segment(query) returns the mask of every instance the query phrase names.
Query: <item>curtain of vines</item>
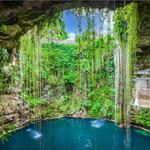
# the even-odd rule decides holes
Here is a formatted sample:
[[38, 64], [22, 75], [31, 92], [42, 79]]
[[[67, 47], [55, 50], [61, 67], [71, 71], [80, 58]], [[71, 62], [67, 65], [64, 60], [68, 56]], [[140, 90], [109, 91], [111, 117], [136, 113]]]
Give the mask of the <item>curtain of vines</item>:
[[116, 102], [117, 108], [116, 121], [119, 122], [128, 126], [130, 116], [129, 115], [132, 97], [132, 78], [134, 70], [133, 65], [134, 67], [135, 54], [137, 39], [137, 7], [135, 3], [131, 3], [131, 4], [124, 7], [120, 8], [115, 11], [114, 20], [114, 29], [117, 47], [115, 52], [116, 54], [116, 69], [115, 67], [116, 72], [115, 77], [116, 75], [116, 88], [115, 86], [116, 92]]
[[[80, 35], [81, 29], [81, 25], [80, 25], [82, 20], [81, 18], [83, 9], [78, 9], [77, 12], [79, 16], [79, 35], [78, 34], [76, 38], [77, 46], [77, 56], [78, 62], [77, 60], [78, 65], [77, 74], [78, 75], [76, 84], [77, 83], [78, 84], [77, 89], [77, 91], [80, 87], [80, 93], [79, 91], [75, 98], [82, 100], [87, 100], [86, 104], [90, 115], [97, 116], [106, 117], [111, 118], [113, 115], [113, 111], [114, 103], [113, 105], [114, 83], [114, 74], [113, 57], [113, 53], [114, 43], [111, 34], [104, 35], [99, 36], [96, 31], [95, 24], [95, 12], [88, 9], [85, 10], [86, 14], [87, 26], [86, 30], [81, 34]], [[110, 113], [107, 113], [109, 109]], [[110, 25], [108, 22], [108, 26]]]

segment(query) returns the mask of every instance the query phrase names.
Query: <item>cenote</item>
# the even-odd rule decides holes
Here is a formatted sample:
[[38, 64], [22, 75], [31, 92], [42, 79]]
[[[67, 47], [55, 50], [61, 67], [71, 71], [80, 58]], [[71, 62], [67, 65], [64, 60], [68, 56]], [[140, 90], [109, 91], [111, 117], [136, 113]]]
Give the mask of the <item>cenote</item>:
[[[43, 121], [35, 124], [32, 124], [20, 130], [13, 134], [9, 137], [8, 141], [3, 144], [0, 144], [0, 149], [3, 150], [40, 150], [126, 150], [125, 143], [125, 129], [117, 127], [115, 124], [109, 121], [92, 119], [85, 119], [65, 118], [61, 118], [59, 119], [55, 119]], [[135, 128], [131, 128], [131, 150], [149, 150], [150, 144], [150, 134], [143, 131]]]
[[150, 150], [150, 22], [150, 2], [144, 0], [140, 1], [134, 0], [51, 0], [27, 0], [7, 1], [1, 0], [0, 3], [0, 150]]

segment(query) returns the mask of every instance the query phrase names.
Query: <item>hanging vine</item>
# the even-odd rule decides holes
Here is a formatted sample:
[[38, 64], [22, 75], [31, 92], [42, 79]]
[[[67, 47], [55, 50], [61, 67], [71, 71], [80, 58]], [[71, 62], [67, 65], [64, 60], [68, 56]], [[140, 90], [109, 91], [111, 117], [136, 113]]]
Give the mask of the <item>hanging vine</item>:
[[137, 41], [137, 7], [136, 3], [132, 3], [124, 7], [119, 8], [115, 11], [114, 20], [114, 31], [117, 44], [116, 52], [118, 57], [116, 61], [116, 65], [120, 68], [116, 69], [119, 72], [115, 75], [120, 77], [116, 78], [116, 82], [118, 82], [116, 85], [116, 96], [117, 106], [120, 110], [119, 111], [121, 115], [117, 120], [117, 121], [122, 123], [123, 124], [127, 122], [128, 122], [129, 115], [131, 103], [132, 95], [132, 78], [134, 70], [133, 66], [135, 66], [135, 61], [134, 63], [135, 57], [135, 53]]

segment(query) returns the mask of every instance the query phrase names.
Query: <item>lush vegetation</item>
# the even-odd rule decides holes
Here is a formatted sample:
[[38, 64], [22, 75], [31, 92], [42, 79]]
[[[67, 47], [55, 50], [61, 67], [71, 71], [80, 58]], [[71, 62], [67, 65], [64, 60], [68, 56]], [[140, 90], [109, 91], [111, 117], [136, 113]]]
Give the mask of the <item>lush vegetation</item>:
[[[68, 36], [65, 30], [65, 25], [62, 19], [62, 15], [59, 11], [50, 21], [48, 17], [44, 22], [30, 30], [20, 38], [20, 45], [17, 58], [18, 59], [16, 64], [10, 68], [11, 75], [6, 78], [5, 71], [5, 66], [12, 63], [8, 56], [9, 52], [5, 49], [0, 49], [0, 91], [2, 94], [6, 94], [11, 80], [13, 88], [18, 86], [21, 90], [17, 93], [21, 102], [28, 105], [30, 112], [30, 116], [29, 120], [31, 121], [39, 119], [64, 116], [87, 117], [105, 118], [115, 120], [119, 123], [125, 124], [124, 123], [128, 122], [131, 103], [132, 77], [134, 70], [133, 66], [134, 62], [134, 58], [137, 40], [137, 17], [136, 6], [134, 3], [127, 6], [116, 10], [114, 16], [114, 38], [112, 34], [102, 35], [98, 35], [95, 30], [94, 25], [94, 20], [90, 16], [88, 10], [86, 14], [87, 20], [87, 28], [83, 33], [81, 30], [81, 21], [79, 18], [79, 34], [76, 35], [75, 44], [60, 44], [59, 41], [65, 40]], [[140, 124], [150, 127], [150, 123], [148, 117], [149, 111], [140, 109], [137, 113], [132, 114], [132, 119], [135, 123]], [[81, 14], [80, 9], [76, 10], [76, 11], [79, 16]], [[7, 128], [4, 133], [5, 135], [10, 130]], [[58, 40], [57, 44], [54, 40]], [[120, 59], [115, 59], [114, 63], [114, 57]]]
[[139, 125], [145, 128], [149, 128], [150, 130], [150, 112], [149, 108], [137, 108], [135, 109], [136, 108], [133, 109], [131, 115], [132, 113], [132, 123], [136, 125]]
[[121, 7], [115, 11], [114, 20], [114, 29], [115, 37], [117, 45], [116, 51], [117, 55], [116, 56], [121, 59], [116, 60], [116, 65], [117, 63], [116, 70], [116, 88], [115, 86], [116, 92], [116, 119], [117, 122], [121, 122], [123, 125], [126, 121], [127, 125], [130, 121], [129, 116], [131, 108], [132, 90], [132, 79], [134, 74], [135, 68], [132, 67], [135, 66], [135, 55], [137, 40], [137, 8], [136, 3], [130, 3], [132, 4], [125, 6], [127, 7]]
[[[93, 44], [95, 44], [95, 54], [94, 55], [100, 58], [91, 58], [96, 60], [93, 63], [92, 70], [89, 62], [89, 52], [87, 49], [86, 45], [84, 45], [84, 54], [82, 51], [82, 56], [78, 57], [78, 51], [77, 49], [78, 45], [65, 45], [53, 43], [46, 43], [42, 44], [42, 48], [40, 52], [41, 61], [40, 72], [38, 72], [37, 78], [28, 74], [29, 69], [32, 75], [34, 70], [33, 64], [28, 64], [30, 57], [26, 60], [23, 71], [25, 83], [24, 88], [25, 89], [22, 94], [24, 100], [28, 102], [31, 108], [39, 106], [43, 104], [44, 102], [51, 106], [49, 108], [54, 105], [58, 108], [61, 114], [67, 115], [71, 115], [77, 112], [86, 109], [87, 113], [88, 111], [89, 116], [113, 118], [114, 105], [113, 100], [114, 102], [114, 75], [113, 52], [112, 50], [113, 46], [113, 41], [109, 35], [108, 37], [96, 39]], [[42, 90], [39, 98], [39, 91], [31, 85], [35, 79], [36, 87], [41, 88], [46, 90], [47, 97], [47, 101], [42, 100], [42, 93], [46, 91]], [[86, 42], [82, 44], [87, 44], [88, 41], [84, 41]], [[97, 52], [101, 50], [104, 52]], [[109, 42], [111, 44], [106, 44]], [[40, 75], [40, 80], [38, 79]], [[42, 83], [37, 83], [40, 81]], [[42, 87], [37, 87], [40, 85]], [[46, 110], [51, 112], [51, 110]], [[33, 92], [37, 92], [36, 94]]]
[[[82, 34], [80, 27], [81, 22], [79, 20], [79, 35], [76, 35], [76, 43], [73, 45], [65, 44], [67, 45], [52, 42], [51, 39], [58, 40], [66, 39], [67, 37], [64, 27], [65, 27], [59, 12], [52, 20], [50, 24], [47, 19], [43, 24], [41, 29], [39, 33], [39, 28], [36, 27], [27, 33], [26, 35], [22, 36], [20, 43], [20, 68], [22, 88], [22, 93], [21, 91], [22, 98], [30, 107], [34, 115], [33, 119], [40, 116], [43, 117], [65, 115], [76, 115], [80, 117], [83, 113], [87, 117], [91, 116], [93, 117], [97, 117], [113, 119], [114, 117], [114, 63], [113, 58], [114, 40], [111, 35], [102, 36], [98, 36], [95, 30], [93, 20], [87, 12], [87, 28]], [[42, 108], [40, 112], [35, 114], [36, 109]], [[40, 35], [42, 40], [38, 40]], [[80, 14], [78, 9], [76, 12]], [[61, 37], [57, 35], [60, 33]]]
[[0, 51], [0, 65], [1, 63], [0, 68], [0, 93], [6, 93], [6, 92], [8, 88], [8, 81], [6, 77], [5, 79], [4, 65], [8, 64], [8, 54], [6, 49], [1, 48]]

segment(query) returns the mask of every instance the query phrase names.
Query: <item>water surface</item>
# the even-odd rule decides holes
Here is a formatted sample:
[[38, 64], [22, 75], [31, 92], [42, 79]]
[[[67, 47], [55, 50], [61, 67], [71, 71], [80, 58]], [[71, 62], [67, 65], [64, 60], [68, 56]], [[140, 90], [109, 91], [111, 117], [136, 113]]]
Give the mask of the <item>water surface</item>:
[[[0, 150], [126, 150], [125, 141], [125, 130], [117, 127], [111, 122], [102, 120], [88, 119], [83, 119], [63, 118], [58, 119], [47, 120], [40, 123], [32, 124], [16, 132], [11, 136], [8, 139], [4, 144], [0, 143]], [[150, 150], [150, 135], [134, 128], [131, 128], [131, 150]]]

